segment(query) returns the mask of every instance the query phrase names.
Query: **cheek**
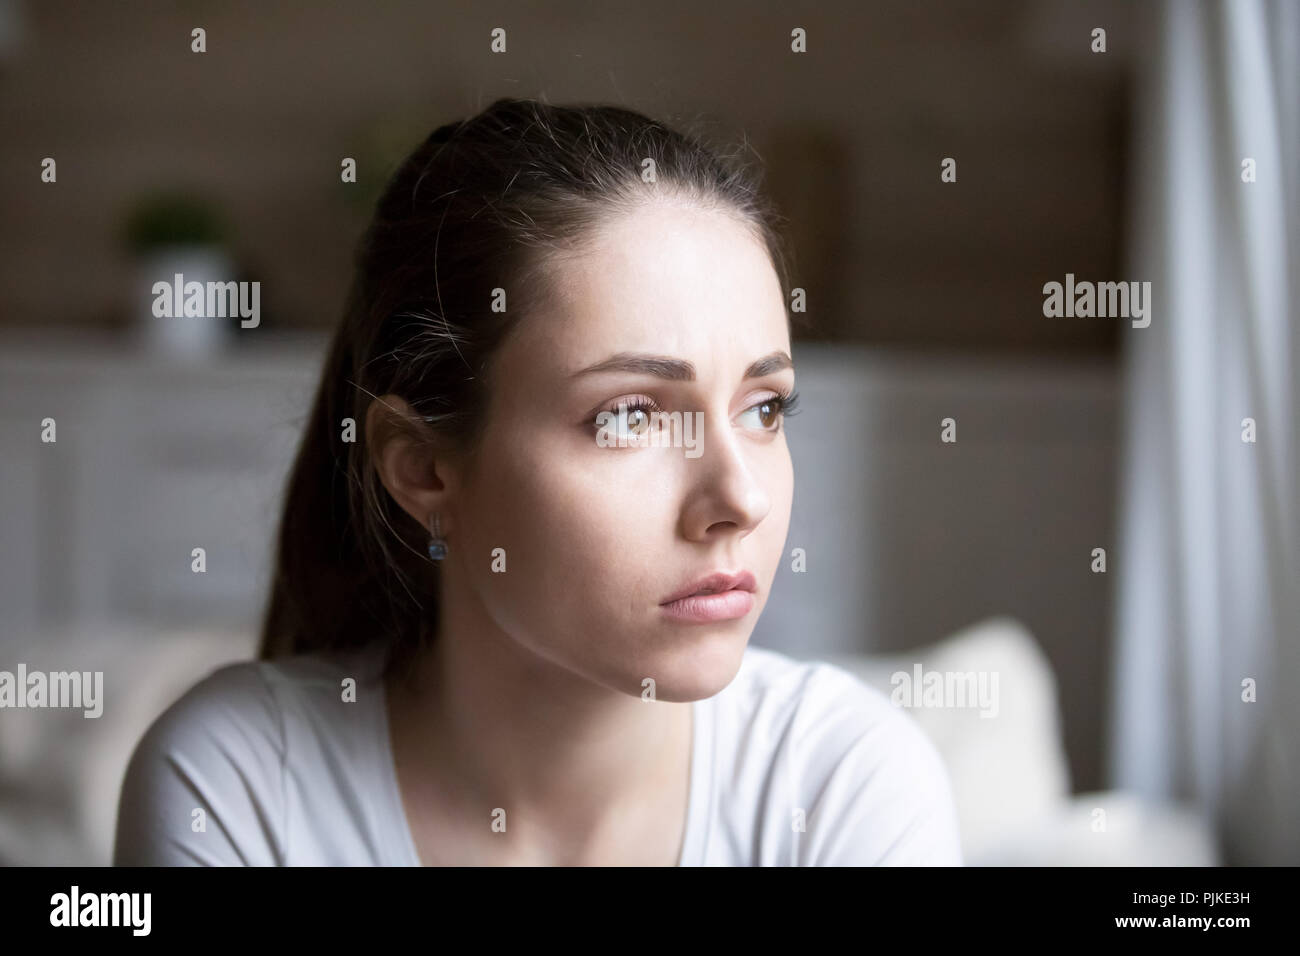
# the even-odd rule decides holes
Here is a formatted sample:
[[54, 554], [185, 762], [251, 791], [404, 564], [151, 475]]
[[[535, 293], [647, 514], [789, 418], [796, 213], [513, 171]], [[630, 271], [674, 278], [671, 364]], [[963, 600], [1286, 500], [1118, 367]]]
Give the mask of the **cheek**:
[[[532, 644], [556, 645], [623, 622], [645, 602], [654, 603], [653, 558], [671, 538], [675, 523], [666, 509], [664, 484], [630, 481], [611, 466], [618, 449], [596, 456], [560, 441], [529, 442], [516, 438], [485, 447], [469, 508], [463, 516], [468, 553], [483, 560], [471, 563], [470, 572], [497, 624], [517, 638]], [[491, 555], [494, 548], [505, 549], [506, 573], [491, 572]]]

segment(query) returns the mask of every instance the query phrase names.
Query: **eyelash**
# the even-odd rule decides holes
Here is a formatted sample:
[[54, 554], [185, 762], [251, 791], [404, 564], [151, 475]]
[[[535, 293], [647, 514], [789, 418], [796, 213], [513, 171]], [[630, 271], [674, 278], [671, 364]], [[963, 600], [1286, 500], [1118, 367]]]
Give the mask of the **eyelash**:
[[[793, 389], [759, 401], [743, 410], [750, 411], [768, 404], [776, 404], [782, 421], [797, 412], [800, 398], [798, 390]], [[648, 396], [638, 395], [630, 402], [620, 400], [601, 410], [601, 413], [617, 414], [622, 407], [629, 413], [639, 410], [647, 412], [665, 411], [660, 405]], [[780, 431], [780, 421], [777, 427], [763, 430], [774, 434]], [[600, 428], [593, 420], [593, 427]]]

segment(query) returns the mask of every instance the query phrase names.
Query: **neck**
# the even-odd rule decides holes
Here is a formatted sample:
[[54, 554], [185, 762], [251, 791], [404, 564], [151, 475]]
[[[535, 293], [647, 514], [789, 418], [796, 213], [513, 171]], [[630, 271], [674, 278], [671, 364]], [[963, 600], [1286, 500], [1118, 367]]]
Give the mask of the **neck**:
[[438, 636], [413, 665], [408, 679], [389, 681], [390, 713], [411, 745], [415, 773], [431, 775], [466, 820], [482, 819], [486, 830], [495, 808], [505, 809], [512, 840], [543, 854], [548, 846], [557, 852], [595, 842], [607, 824], [660, 812], [651, 808], [671, 798], [690, 766], [692, 719], [690, 704], [642, 700], [639, 695], [610, 688], [555, 663], [500, 630], [480, 605], [454, 601], [444, 605]]

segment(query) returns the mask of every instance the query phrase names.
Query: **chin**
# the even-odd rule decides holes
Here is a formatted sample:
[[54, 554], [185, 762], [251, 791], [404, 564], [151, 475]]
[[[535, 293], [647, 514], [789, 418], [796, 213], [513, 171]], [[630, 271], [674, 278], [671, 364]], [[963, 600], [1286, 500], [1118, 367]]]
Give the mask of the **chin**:
[[677, 639], [658, 656], [654, 666], [655, 694], [657, 699], [670, 702], [686, 702], [712, 697], [730, 684], [738, 672], [753, 626], [739, 626], [743, 622], [733, 621], [729, 625], [695, 625], [685, 629], [678, 629]]

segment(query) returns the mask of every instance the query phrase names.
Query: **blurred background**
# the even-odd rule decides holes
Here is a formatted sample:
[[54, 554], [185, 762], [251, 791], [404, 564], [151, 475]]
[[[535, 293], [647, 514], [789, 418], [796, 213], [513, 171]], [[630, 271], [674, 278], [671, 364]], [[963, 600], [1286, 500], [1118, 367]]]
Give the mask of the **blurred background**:
[[[781, 569], [754, 643], [843, 663], [888, 693], [899, 670], [999, 674], [999, 716], [949, 707], [912, 708], [949, 760], [969, 863], [1300, 864], [1300, 645], [1296, 279], [1300, 241], [1300, 4], [1293, 2], [1080, 3], [1063, 0], [819, 3], [204, 3], [94, 5], [0, 1], [0, 670], [103, 670], [105, 714], [0, 709], [0, 863], [107, 863], [120, 779], [133, 743], [163, 708], [216, 665], [253, 655], [280, 495], [331, 330], [341, 314], [354, 246], [388, 173], [433, 128], [507, 95], [621, 104], [664, 119], [699, 120], [754, 147], [785, 216], [809, 310], [794, 345], [804, 410], [787, 427], [798, 479], [788, 549], [803, 548], [807, 570]], [[152, 283], [173, 274], [261, 282], [261, 321], [154, 319]], [[1152, 320], [1044, 316], [1044, 283], [1150, 281]], [[490, 52], [494, 27], [507, 29], [507, 53]], [[206, 549], [206, 571], [191, 571], [193, 547]], [[356, 160], [356, 183], [340, 180], [346, 158]]]

